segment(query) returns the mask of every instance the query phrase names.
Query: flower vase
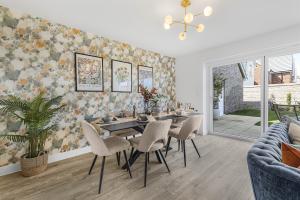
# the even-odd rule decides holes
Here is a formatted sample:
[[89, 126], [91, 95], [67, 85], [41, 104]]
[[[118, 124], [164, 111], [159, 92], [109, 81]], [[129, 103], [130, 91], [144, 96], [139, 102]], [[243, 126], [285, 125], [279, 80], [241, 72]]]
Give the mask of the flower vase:
[[149, 103], [149, 101], [144, 101], [144, 110], [145, 114], [150, 114]]

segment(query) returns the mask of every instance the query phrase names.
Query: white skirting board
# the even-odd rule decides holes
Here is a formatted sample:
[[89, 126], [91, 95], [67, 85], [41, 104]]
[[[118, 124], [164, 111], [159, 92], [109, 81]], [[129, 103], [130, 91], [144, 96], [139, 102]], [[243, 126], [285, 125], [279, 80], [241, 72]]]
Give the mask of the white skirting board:
[[[85, 147], [78, 149], [65, 152], [52, 155], [49, 155], [48, 162], [51, 163], [55, 162], [69, 158], [74, 157], [91, 152], [91, 150], [90, 146], [86, 146], [88, 147]], [[0, 167], [0, 176], [2, 176], [20, 171], [20, 163], [15, 163], [17, 164], [11, 164], [6, 166]]]

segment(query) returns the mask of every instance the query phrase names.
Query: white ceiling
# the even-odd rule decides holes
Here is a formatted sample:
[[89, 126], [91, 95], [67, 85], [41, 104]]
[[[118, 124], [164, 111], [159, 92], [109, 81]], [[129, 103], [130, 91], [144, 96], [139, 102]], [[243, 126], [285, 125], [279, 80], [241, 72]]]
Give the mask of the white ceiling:
[[190, 10], [195, 13], [202, 10], [205, 6], [210, 5], [214, 8], [214, 14], [210, 17], [201, 17], [196, 20], [197, 23], [203, 22], [206, 26], [206, 30], [202, 33], [198, 33], [194, 30], [189, 30], [186, 41], [178, 41], [178, 33], [182, 31], [182, 27], [178, 25], [173, 27], [168, 31], [164, 30], [163, 26], [164, 16], [170, 14], [176, 18], [181, 19], [183, 16], [183, 10], [180, 6], [180, 0], [70, 0], [0, 0], [0, 4], [32, 15], [42, 17], [52, 21], [74, 27], [109, 38], [129, 43], [135, 46], [155, 51], [167, 55], [174, 56], [178, 56], [192, 52], [222, 45], [257, 35], [296, 25], [300, 25], [300, 0], [195, 0], [191, 0], [192, 4]]

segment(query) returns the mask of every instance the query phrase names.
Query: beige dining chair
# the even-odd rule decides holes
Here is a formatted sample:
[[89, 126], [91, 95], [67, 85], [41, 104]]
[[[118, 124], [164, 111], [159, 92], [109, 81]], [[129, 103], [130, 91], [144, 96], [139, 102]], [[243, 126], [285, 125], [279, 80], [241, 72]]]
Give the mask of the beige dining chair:
[[175, 138], [180, 141], [182, 146], [184, 157], [184, 165], [186, 168], [186, 148], [185, 141], [190, 139], [200, 159], [201, 156], [197, 148], [193, 139], [198, 131], [202, 123], [203, 118], [201, 115], [197, 115], [195, 116], [190, 117], [184, 121], [183, 122], [181, 127], [178, 127], [170, 130], [168, 134], [169, 135], [167, 144], [165, 156], [167, 156], [172, 136], [174, 138]]
[[100, 195], [101, 192], [102, 182], [104, 174], [105, 159], [106, 157], [123, 151], [124, 157], [127, 165], [127, 169], [131, 179], [132, 177], [130, 167], [127, 157], [126, 150], [130, 148], [130, 143], [126, 140], [124, 138], [118, 137], [111, 137], [104, 139], [101, 138], [97, 133], [97, 131], [94, 126], [89, 123], [85, 121], [81, 122], [82, 131], [87, 140], [91, 147], [91, 151], [95, 154], [93, 161], [88, 174], [90, 175], [94, 166], [98, 156], [103, 157], [100, 172], [100, 177], [99, 188], [98, 192]]
[[[171, 126], [173, 128], [181, 128], [183, 123], [184, 120], [185, 122], [186, 118], [187, 117], [178, 117], [177, 119], [176, 117], [174, 121], [173, 119], [173, 122]], [[178, 146], [178, 151], [180, 151], [181, 143], [182, 142], [178, 139], [177, 138]]]
[[137, 149], [136, 150], [145, 154], [145, 158], [144, 179], [144, 187], [146, 187], [147, 179], [147, 168], [149, 157], [149, 153], [151, 152], [155, 152], [159, 155], [160, 155], [169, 173], [170, 173], [170, 170], [165, 159], [163, 154], [162, 154], [161, 150], [165, 145], [167, 141], [168, 134], [172, 121], [170, 118], [169, 120], [153, 121], [148, 123], [142, 135], [142, 136], [129, 139], [130, 142], [133, 148]]

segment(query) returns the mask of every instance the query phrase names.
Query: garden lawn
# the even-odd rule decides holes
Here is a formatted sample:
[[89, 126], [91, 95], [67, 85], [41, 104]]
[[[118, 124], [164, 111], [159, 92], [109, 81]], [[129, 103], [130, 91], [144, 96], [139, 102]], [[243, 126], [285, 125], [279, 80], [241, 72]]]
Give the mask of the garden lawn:
[[[256, 109], [246, 109], [242, 110], [239, 110], [229, 114], [235, 115], [250, 116], [257, 117], [261, 117], [260, 110]], [[279, 121], [274, 111], [270, 110], [269, 109], [268, 116], [268, 122], [269, 126], [272, 124], [279, 122]], [[261, 122], [259, 121], [260, 122], [255, 123], [256, 126], [260, 126]]]

